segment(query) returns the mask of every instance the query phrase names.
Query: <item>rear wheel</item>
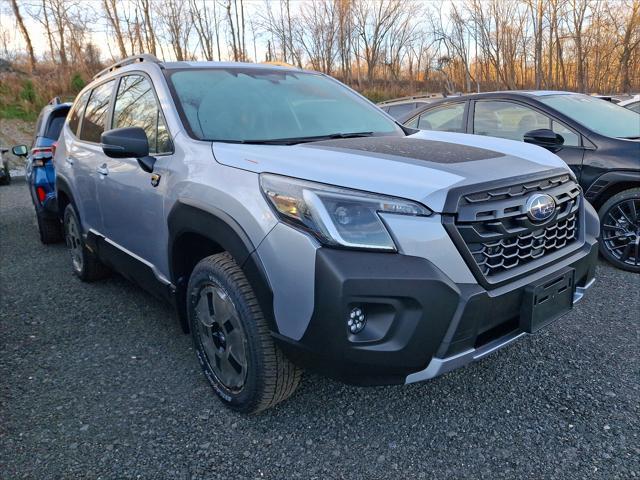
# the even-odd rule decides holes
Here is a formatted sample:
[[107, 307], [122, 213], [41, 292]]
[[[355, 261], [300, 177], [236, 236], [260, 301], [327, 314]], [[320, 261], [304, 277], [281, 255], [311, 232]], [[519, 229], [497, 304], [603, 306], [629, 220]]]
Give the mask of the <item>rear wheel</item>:
[[50, 244], [57, 243], [63, 240], [63, 229], [62, 225], [58, 219], [46, 217], [36, 210], [37, 223], [39, 231], [40, 239], [43, 244]]
[[65, 240], [71, 256], [73, 272], [82, 280], [88, 282], [103, 278], [109, 274], [108, 268], [103, 264], [100, 261], [94, 253], [88, 249], [84, 241], [80, 224], [78, 217], [72, 204], [68, 204], [65, 209], [64, 214], [64, 228]]
[[633, 188], [619, 193], [608, 199], [600, 209], [599, 213], [601, 229], [600, 252], [610, 263], [619, 268], [634, 272], [640, 272], [640, 188]]
[[221, 401], [232, 409], [247, 413], [254, 413], [268, 408], [289, 397], [300, 382], [302, 371], [291, 363], [277, 347], [274, 342], [252, 289], [240, 268], [228, 253], [222, 253], [202, 259], [194, 269], [189, 281], [187, 299], [187, 308], [190, 326], [198, 358], [205, 374]]

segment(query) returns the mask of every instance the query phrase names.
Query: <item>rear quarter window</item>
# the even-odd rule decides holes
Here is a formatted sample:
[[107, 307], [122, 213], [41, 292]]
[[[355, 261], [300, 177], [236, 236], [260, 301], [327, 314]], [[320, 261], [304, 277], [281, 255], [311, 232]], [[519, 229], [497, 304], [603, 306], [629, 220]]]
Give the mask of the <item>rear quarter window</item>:
[[65, 122], [69, 109], [58, 109], [50, 116], [47, 127], [44, 133], [45, 137], [57, 140], [59, 137], [62, 128]]

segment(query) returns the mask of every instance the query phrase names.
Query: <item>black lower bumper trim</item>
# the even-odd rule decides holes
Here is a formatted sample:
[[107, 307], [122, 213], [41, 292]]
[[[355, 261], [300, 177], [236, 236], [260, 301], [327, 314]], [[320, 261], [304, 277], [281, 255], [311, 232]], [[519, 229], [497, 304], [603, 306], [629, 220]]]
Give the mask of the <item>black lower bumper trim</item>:
[[[349, 383], [365, 385], [402, 384], [411, 373], [423, 371], [434, 357], [447, 358], [494, 342], [501, 337], [518, 335], [521, 303], [527, 285], [537, 279], [536, 275], [489, 292], [476, 284], [455, 284], [427, 259], [402, 255], [338, 250], [321, 248], [317, 250], [315, 279], [316, 287], [314, 311], [306, 332], [298, 342], [274, 333], [280, 346], [295, 363]], [[559, 270], [568, 267], [575, 269], [575, 285], [584, 286], [593, 278], [597, 256], [597, 246], [595, 240], [552, 268]], [[361, 308], [366, 318], [364, 329], [356, 334], [351, 333], [347, 323], [353, 308]]]

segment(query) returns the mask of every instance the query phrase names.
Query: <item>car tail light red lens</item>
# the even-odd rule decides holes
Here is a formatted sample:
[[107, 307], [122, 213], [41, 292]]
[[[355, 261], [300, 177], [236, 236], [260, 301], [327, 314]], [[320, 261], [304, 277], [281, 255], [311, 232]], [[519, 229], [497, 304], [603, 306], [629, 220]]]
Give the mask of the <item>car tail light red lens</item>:
[[42, 203], [46, 197], [46, 192], [43, 187], [38, 186], [36, 189], [36, 193], [41, 204]]
[[32, 149], [31, 153], [33, 160], [44, 160], [52, 158], [55, 151], [55, 146], [50, 147], [36, 147]]

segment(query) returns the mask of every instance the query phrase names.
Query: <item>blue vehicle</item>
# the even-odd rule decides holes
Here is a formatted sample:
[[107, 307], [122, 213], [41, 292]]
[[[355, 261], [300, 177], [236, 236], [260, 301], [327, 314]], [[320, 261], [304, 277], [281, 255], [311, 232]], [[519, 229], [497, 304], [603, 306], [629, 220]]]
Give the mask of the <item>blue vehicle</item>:
[[30, 152], [26, 145], [15, 146], [12, 150], [14, 155], [26, 157], [26, 179], [35, 208], [41, 242], [45, 244], [63, 241], [62, 227], [57, 214], [55, 183], [55, 172], [52, 159], [54, 155], [58, 138], [72, 103], [62, 103], [57, 96], [47, 105], [42, 110], [37, 121], [34, 140]]

